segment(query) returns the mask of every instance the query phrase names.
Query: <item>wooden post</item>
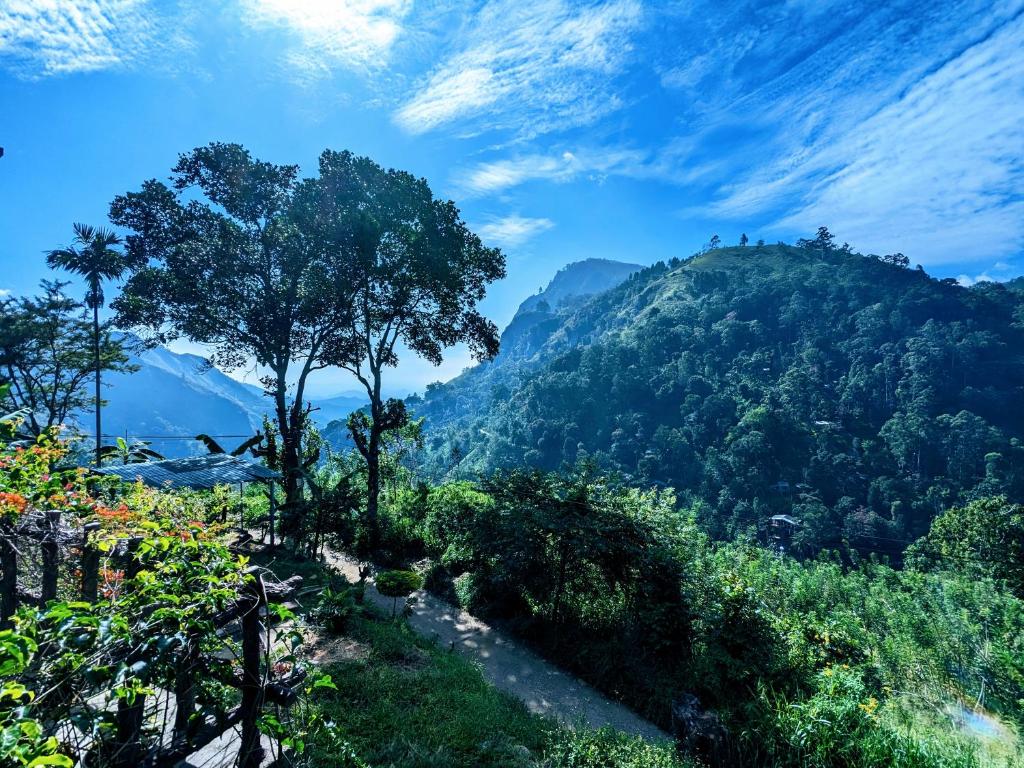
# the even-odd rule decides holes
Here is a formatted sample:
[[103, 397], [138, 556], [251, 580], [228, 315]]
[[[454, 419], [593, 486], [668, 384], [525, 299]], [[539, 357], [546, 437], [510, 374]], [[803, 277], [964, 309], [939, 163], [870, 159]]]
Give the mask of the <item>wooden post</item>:
[[265, 589], [261, 577], [257, 576], [253, 591], [246, 595], [244, 610], [241, 620], [242, 632], [242, 659], [243, 663], [240, 706], [242, 730], [238, 761], [239, 768], [258, 768], [264, 756], [257, 723], [263, 704], [263, 689], [261, 672], [262, 638], [263, 631], [260, 619], [260, 607], [266, 604]]
[[100, 553], [95, 543], [89, 535], [99, 529], [99, 523], [94, 522], [86, 525], [83, 530], [83, 537], [81, 567], [81, 589], [83, 601], [93, 603], [97, 601], [98, 585], [98, 576], [100, 560]]
[[119, 699], [116, 717], [116, 741], [114, 757], [114, 764], [119, 768], [137, 768], [141, 763], [143, 749], [141, 741], [141, 733], [144, 717], [145, 696], [138, 693], [130, 704], [126, 698]]
[[175, 742], [187, 743], [193, 731], [192, 724], [192, 717], [195, 712], [195, 668], [198, 662], [198, 650], [196, 642], [190, 639], [187, 644], [182, 650], [176, 666], [174, 690], [175, 700], [175, 719], [173, 729], [173, 738]]
[[10, 620], [16, 611], [18, 606], [17, 591], [17, 552], [13, 543], [13, 529], [10, 524], [5, 522], [0, 527], [0, 568], [2, 572], [0, 576], [0, 626], [5, 627], [10, 626]]
[[270, 541], [270, 549], [273, 551], [276, 547], [275, 540], [276, 516], [275, 481], [271, 479], [269, 482], [269, 519]]
[[125, 580], [131, 579], [138, 575], [141, 568], [141, 564], [135, 556], [137, 550], [143, 539], [142, 537], [133, 537], [125, 540], [124, 569], [124, 576]]
[[57, 597], [59, 557], [59, 546], [58, 541], [61, 514], [59, 510], [49, 510], [46, 515], [47, 526], [41, 544], [42, 577], [40, 598], [43, 605]]

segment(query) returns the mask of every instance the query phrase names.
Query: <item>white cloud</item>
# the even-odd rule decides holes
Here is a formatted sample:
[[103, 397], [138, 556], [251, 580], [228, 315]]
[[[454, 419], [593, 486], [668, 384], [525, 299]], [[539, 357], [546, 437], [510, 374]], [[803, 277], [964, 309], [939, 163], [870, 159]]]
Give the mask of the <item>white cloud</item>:
[[555, 226], [551, 220], [546, 218], [529, 218], [514, 214], [490, 222], [477, 228], [477, 232], [486, 244], [503, 248], [512, 248], [520, 245], [539, 234], [549, 230]]
[[32, 78], [121, 67], [134, 62], [153, 44], [153, 29], [152, 12], [146, 0], [4, 0], [0, 5], [0, 60], [23, 77]]
[[622, 68], [631, 49], [631, 36], [641, 22], [640, 0], [611, 0], [578, 8], [563, 0], [491, 0], [472, 19], [458, 49], [423, 80], [414, 95], [394, 113], [397, 124], [409, 133], [421, 134], [456, 121], [485, 121], [488, 129], [510, 129], [520, 135], [535, 135], [559, 128], [589, 124], [623, 104], [611, 87], [611, 80]]
[[402, 31], [402, 21], [412, 8], [412, 0], [241, 0], [242, 22], [253, 28], [285, 28], [296, 36], [300, 44], [299, 48], [286, 53], [285, 60], [308, 75], [328, 74], [331, 64], [372, 70], [386, 64], [391, 48]]
[[12, 290], [8, 289], [0, 289], [0, 298], [4, 298], [10, 295]]
[[534, 180], [546, 180], [556, 182], [567, 182], [584, 175], [598, 179], [609, 174], [640, 175], [642, 166], [646, 158], [646, 153], [630, 149], [618, 149], [596, 150], [587, 149], [574, 152], [564, 151], [560, 154], [532, 154], [481, 163], [471, 168], [460, 170], [455, 176], [455, 184], [461, 194], [468, 197], [491, 194]]
[[[1024, 56], [1020, 47], [1024, 34], [1024, 17], [1018, 16], [987, 36], [973, 30], [982, 41], [942, 55], [927, 68], [920, 60], [924, 51], [908, 50], [907, 59], [915, 63], [908, 70], [895, 72], [884, 86], [871, 76], [854, 83], [851, 72], [833, 77], [827, 87], [796, 90], [797, 95], [777, 99], [772, 107], [783, 110], [786, 130], [773, 135], [757, 149], [764, 158], [748, 171], [733, 174], [743, 180], [719, 188], [723, 195], [699, 210], [706, 216], [748, 220], [772, 211], [786, 210], [771, 227], [778, 232], [810, 232], [823, 223], [860, 250], [882, 252], [902, 251], [923, 264], [968, 261], [1019, 253], [1024, 239], [1024, 161], [1019, 150], [1024, 144]], [[871, 52], [872, 59], [885, 58], [888, 42]], [[774, 82], [773, 94], [793, 92]], [[746, 109], [758, 103], [747, 98]]]

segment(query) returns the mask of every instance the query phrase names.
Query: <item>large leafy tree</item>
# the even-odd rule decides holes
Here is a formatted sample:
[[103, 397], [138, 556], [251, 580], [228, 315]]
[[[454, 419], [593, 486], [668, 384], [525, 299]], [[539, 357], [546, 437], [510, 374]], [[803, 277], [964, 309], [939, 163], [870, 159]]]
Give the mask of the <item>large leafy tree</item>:
[[93, 403], [88, 391], [89, 381], [97, 371], [132, 371], [120, 340], [113, 336], [107, 323], [99, 326], [98, 367], [93, 346], [96, 329], [85, 306], [65, 294], [66, 283], [44, 281], [41, 295], [35, 297], [9, 298], [0, 302], [0, 380], [9, 384], [0, 400], [6, 409], [24, 410], [25, 418], [23, 428], [36, 436], [49, 427], [64, 423], [74, 414], [84, 411]]
[[338, 239], [323, 239], [333, 229], [325, 224], [318, 198], [321, 189], [315, 180], [298, 180], [295, 165], [277, 165], [257, 160], [241, 145], [214, 143], [182, 155], [172, 172], [172, 187], [155, 180], [146, 181], [140, 190], [116, 197], [111, 206], [111, 221], [130, 230], [126, 250], [136, 265], [115, 305], [122, 325], [138, 329], [152, 342], [182, 336], [213, 347], [212, 361], [230, 369], [254, 362], [267, 371], [263, 384], [274, 401], [287, 500], [295, 510], [301, 501], [302, 465], [303, 402], [308, 375], [337, 361], [350, 329], [353, 267], [350, 249], [338, 247]]
[[120, 238], [109, 230], [76, 223], [73, 228], [75, 236], [72, 244], [64, 248], [52, 250], [47, 257], [47, 263], [52, 268], [65, 270], [83, 277], [87, 285], [86, 304], [92, 310], [93, 320], [92, 346], [94, 371], [95, 449], [97, 466], [102, 462], [101, 395], [101, 330], [98, 311], [104, 304], [103, 282], [118, 279], [128, 267], [124, 254], [117, 248], [121, 243]]
[[383, 434], [402, 427], [408, 420], [403, 402], [383, 396], [384, 373], [397, 365], [403, 348], [440, 365], [445, 349], [464, 342], [478, 360], [493, 357], [498, 351], [498, 328], [479, 313], [478, 306], [489, 283], [505, 275], [504, 257], [498, 249], [486, 247], [462, 220], [455, 203], [435, 198], [425, 180], [401, 171], [385, 169], [369, 159], [346, 152], [325, 151], [320, 158], [321, 207], [317, 217], [324, 240], [333, 240], [339, 249], [351, 253], [353, 266], [352, 310], [346, 317], [340, 365], [351, 372], [364, 387], [370, 400], [369, 412], [359, 411], [350, 418], [349, 427], [356, 448], [366, 461], [368, 487], [367, 516], [371, 532], [376, 530]]

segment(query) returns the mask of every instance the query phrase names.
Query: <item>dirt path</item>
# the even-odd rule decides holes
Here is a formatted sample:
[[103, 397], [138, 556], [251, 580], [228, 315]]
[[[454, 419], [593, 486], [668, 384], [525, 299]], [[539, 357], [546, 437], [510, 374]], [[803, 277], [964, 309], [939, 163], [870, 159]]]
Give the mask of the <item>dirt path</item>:
[[[421, 590], [415, 594], [416, 600], [409, 623], [420, 634], [437, 640], [440, 645], [451, 647], [478, 664], [485, 678], [494, 685], [523, 701], [531, 712], [554, 717], [571, 726], [582, 721], [592, 727], [610, 725], [618, 730], [653, 740], [670, 738], [668, 734], [622, 705], [615, 702], [469, 614]], [[347, 556], [327, 551], [327, 561], [354, 583], [359, 578], [357, 562]], [[388, 611], [392, 609], [392, 599], [381, 595], [371, 583], [366, 590], [367, 598]]]

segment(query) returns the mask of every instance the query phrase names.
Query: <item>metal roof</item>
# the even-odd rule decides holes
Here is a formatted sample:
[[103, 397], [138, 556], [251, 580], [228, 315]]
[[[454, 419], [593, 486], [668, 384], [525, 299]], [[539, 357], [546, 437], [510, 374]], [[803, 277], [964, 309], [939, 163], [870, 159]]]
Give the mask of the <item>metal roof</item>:
[[251, 482], [264, 482], [281, 479], [279, 474], [259, 464], [226, 454], [212, 454], [204, 456], [95, 468], [95, 472], [107, 475], [114, 475], [128, 481], [140, 480], [146, 485], [158, 488], [187, 488], [200, 489], [211, 488], [217, 485]]

